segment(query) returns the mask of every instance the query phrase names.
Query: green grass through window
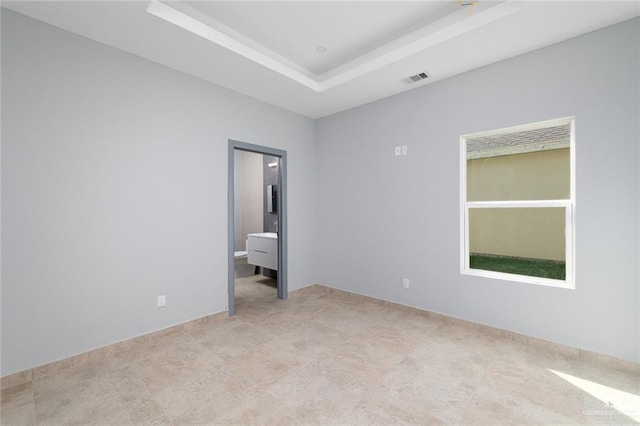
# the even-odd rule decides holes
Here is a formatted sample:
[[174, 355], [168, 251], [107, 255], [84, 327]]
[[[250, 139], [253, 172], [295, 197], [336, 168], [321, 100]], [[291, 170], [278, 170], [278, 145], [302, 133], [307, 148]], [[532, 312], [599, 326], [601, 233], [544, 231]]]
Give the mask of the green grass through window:
[[553, 279], [561, 280], [565, 280], [565, 262], [537, 259], [530, 259], [510, 257], [504, 257], [492, 255], [472, 254], [470, 257], [470, 268], [476, 269], [500, 272]]

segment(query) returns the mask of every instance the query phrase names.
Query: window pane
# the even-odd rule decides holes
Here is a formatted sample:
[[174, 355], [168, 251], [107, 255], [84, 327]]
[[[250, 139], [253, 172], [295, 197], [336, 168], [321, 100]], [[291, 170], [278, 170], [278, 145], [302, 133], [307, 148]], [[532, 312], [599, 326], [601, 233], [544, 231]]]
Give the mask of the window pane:
[[570, 199], [570, 163], [569, 148], [556, 149], [513, 154], [471, 159], [467, 159], [467, 201], [497, 201]]
[[470, 268], [563, 280], [565, 279], [565, 208], [469, 208], [469, 240]]

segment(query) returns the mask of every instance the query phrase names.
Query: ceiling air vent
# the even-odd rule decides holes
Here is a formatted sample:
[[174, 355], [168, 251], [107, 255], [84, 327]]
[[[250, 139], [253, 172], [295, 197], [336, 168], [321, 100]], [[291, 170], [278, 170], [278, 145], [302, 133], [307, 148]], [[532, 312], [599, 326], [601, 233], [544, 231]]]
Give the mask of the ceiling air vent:
[[425, 73], [423, 72], [403, 79], [403, 82], [407, 85], [415, 83], [428, 78], [429, 76]]

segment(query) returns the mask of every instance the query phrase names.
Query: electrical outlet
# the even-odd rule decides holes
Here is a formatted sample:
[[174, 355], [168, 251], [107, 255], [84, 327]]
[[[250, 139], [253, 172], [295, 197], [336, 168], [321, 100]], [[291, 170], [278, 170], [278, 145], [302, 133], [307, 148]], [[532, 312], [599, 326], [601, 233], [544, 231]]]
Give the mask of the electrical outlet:
[[407, 145], [403, 145], [401, 148], [401, 154], [404, 156], [406, 156], [408, 152], [408, 150]]
[[409, 278], [403, 278], [402, 281], [402, 286], [404, 289], [408, 289], [409, 287]]
[[157, 297], [159, 298], [158, 299], [157, 304], [158, 308], [162, 308], [166, 306], [166, 295], [161, 295]]

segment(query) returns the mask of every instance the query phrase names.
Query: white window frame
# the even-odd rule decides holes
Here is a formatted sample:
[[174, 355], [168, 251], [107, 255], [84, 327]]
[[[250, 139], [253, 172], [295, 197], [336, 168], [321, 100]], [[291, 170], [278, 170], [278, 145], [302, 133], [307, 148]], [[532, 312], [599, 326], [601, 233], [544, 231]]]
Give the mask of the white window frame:
[[[571, 289], [575, 289], [575, 128], [575, 117], [567, 117], [558, 119], [544, 121], [483, 132], [463, 135], [460, 138], [460, 213], [461, 257], [460, 262], [461, 274], [518, 282]], [[570, 169], [570, 198], [558, 200], [528, 200], [506, 201], [467, 201], [467, 154], [466, 143], [467, 139], [512, 132], [530, 130], [566, 124], [570, 123], [570, 141], [569, 145]], [[469, 237], [469, 210], [477, 208], [565, 208], [565, 279], [561, 280], [507, 273], [470, 268]]]

